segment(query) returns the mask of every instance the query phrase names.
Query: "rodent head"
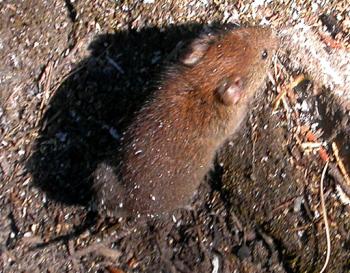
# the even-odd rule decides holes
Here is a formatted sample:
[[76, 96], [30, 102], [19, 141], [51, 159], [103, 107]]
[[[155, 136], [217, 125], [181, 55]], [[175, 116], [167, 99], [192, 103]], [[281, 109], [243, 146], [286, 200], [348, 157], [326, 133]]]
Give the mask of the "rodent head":
[[191, 82], [207, 94], [202, 94], [209, 100], [228, 106], [239, 104], [250, 100], [263, 83], [266, 77], [272, 58], [278, 46], [278, 41], [271, 29], [267, 28], [252, 27], [250, 28], [240, 28], [232, 30], [225, 30], [220, 33], [212, 34], [213, 33], [205, 34], [192, 42], [188, 49], [187, 54], [183, 57], [182, 62], [188, 69], [188, 80], [196, 79], [196, 82]]

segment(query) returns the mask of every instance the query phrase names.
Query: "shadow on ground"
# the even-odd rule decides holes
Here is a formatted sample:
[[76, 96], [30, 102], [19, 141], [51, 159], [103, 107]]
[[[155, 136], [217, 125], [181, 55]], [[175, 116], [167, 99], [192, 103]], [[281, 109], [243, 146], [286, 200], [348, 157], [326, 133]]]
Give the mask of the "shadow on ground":
[[118, 147], [118, 139], [123, 131], [132, 119], [133, 115], [151, 94], [167, 64], [175, 60], [182, 45], [191, 40], [204, 27], [198, 24], [187, 24], [189, 25], [174, 26], [163, 29], [155, 28], [148, 28], [138, 32], [134, 30], [98, 36], [90, 45], [90, 56], [77, 65], [74, 73], [61, 84], [55, 95], [50, 101], [48, 109], [40, 123], [41, 129], [40, 134], [36, 141], [33, 154], [28, 161], [27, 166], [34, 178], [34, 184], [45, 192], [51, 199], [68, 204], [86, 205], [93, 196], [91, 174], [100, 162], [109, 161], [115, 154]]

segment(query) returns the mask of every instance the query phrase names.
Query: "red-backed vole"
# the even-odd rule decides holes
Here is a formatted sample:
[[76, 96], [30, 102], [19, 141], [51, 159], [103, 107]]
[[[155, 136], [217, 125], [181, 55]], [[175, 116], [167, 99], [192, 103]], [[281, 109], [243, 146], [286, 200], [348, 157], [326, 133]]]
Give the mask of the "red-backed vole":
[[270, 28], [247, 28], [231, 29], [227, 28], [214, 33], [204, 34], [192, 42], [178, 64], [170, 67], [150, 101], [145, 104], [123, 136], [121, 146], [120, 165], [116, 170], [104, 165], [95, 172], [95, 188], [98, 196], [110, 210], [116, 211], [116, 215], [136, 217], [142, 215], [154, 216], [187, 206], [205, 175], [213, 165], [215, 153], [228, 137], [235, 133], [243, 122], [255, 93], [264, 83], [272, 57], [277, 48], [278, 42]]

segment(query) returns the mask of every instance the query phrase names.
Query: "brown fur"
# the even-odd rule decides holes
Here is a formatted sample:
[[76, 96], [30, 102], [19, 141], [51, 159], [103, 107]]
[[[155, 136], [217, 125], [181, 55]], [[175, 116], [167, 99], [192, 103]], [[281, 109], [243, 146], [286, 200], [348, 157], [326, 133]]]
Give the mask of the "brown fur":
[[[171, 68], [158, 89], [154, 94], [153, 99], [145, 105], [137, 115], [134, 121], [123, 136], [121, 156], [122, 161], [118, 173], [119, 181], [111, 179], [112, 175], [108, 172], [98, 174], [99, 181], [106, 184], [100, 185], [99, 191], [109, 207], [130, 216], [143, 215], [158, 215], [188, 205], [205, 175], [212, 166], [216, 151], [228, 137], [236, 132], [245, 118], [250, 102], [265, 80], [267, 71], [271, 62], [271, 58], [277, 46], [277, 41], [270, 29], [257, 28], [233, 29], [218, 34], [206, 35], [194, 41], [183, 59], [181, 64], [176, 67]], [[229, 105], [223, 103], [218, 92], [223, 81], [236, 79], [237, 77], [242, 80], [242, 95], [237, 103]], [[265, 49], [269, 55], [263, 60], [262, 54]], [[200, 45], [207, 42], [206, 46]]]

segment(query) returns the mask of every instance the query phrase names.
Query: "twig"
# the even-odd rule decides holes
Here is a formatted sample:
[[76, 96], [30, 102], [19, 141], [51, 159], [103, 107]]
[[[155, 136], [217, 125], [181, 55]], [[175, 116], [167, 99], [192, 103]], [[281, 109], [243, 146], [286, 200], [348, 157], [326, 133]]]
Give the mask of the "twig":
[[266, 244], [269, 248], [272, 254], [273, 253], [274, 253], [276, 249], [273, 238], [271, 237], [263, 231], [262, 230], [260, 227], [257, 227], [257, 232], [261, 237]]
[[77, 260], [75, 256], [74, 240], [73, 242], [73, 240], [69, 240], [67, 246], [68, 244], [68, 251], [71, 258], [71, 260], [73, 267], [75, 271], [76, 272], [80, 272], [80, 268]]
[[321, 142], [305, 142], [301, 144], [301, 146], [304, 150], [309, 149], [314, 149], [319, 148], [323, 145], [322, 144]]
[[295, 196], [291, 198], [282, 203], [273, 209], [272, 210], [271, 212], [273, 215], [276, 211], [287, 208], [288, 207], [293, 203], [298, 196]]
[[290, 118], [292, 110], [288, 103], [288, 102], [285, 96], [284, 95], [281, 99], [285, 110], [286, 110], [288, 123], [290, 124]]
[[338, 196], [340, 201], [345, 205], [350, 205], [350, 198], [348, 196], [341, 187], [342, 186], [338, 185], [336, 186], [337, 194]]
[[44, 72], [38, 82], [40, 84], [39, 85], [43, 86], [43, 94], [41, 103], [39, 109], [39, 113], [35, 123], [35, 127], [37, 127], [43, 115], [44, 109], [46, 105], [49, 100], [50, 96], [49, 92], [51, 89], [52, 76], [54, 67], [54, 63], [51, 59], [45, 68]]
[[343, 176], [339, 170], [336, 164], [334, 163], [330, 163], [328, 173], [332, 176], [342, 189], [345, 193], [346, 195], [350, 196], [350, 186], [348, 185], [347, 184]]
[[301, 226], [294, 228], [288, 230], [291, 232], [295, 232], [307, 230], [308, 228], [312, 227], [313, 223], [311, 223]]
[[[321, 146], [318, 151], [320, 158], [325, 162], [329, 161], [329, 156], [326, 150]], [[318, 138], [314, 133], [309, 130], [306, 134], [306, 137], [307, 141], [312, 142], [318, 142]]]
[[[69, 76], [82, 69], [78, 67], [66, 75], [54, 77], [54, 74], [56, 72], [61, 72], [64, 66], [71, 60], [75, 53], [79, 50], [86, 40], [87, 39], [82, 39], [76, 43], [66, 56], [67, 48], [61, 52], [61, 58], [56, 60], [50, 60], [47, 64], [43, 72], [37, 81], [40, 87], [42, 87], [43, 95], [41, 103], [39, 108], [39, 112], [35, 122], [35, 127], [39, 127], [38, 126], [43, 116], [48, 104], [50, 100], [56, 92], [58, 88], [66, 78], [67, 75]], [[55, 63], [58, 65], [55, 68]], [[55, 79], [55, 83], [53, 80], [53, 77]]]
[[349, 187], [350, 185], [350, 179], [345, 167], [345, 166], [342, 161], [339, 155], [339, 150], [335, 142], [333, 142], [332, 145], [333, 152], [335, 157], [340, 170], [344, 177], [345, 181], [346, 182]]
[[[106, 243], [110, 243], [115, 239], [113, 238], [109, 238], [109, 239], [102, 243], [95, 243], [87, 247], [77, 251], [76, 250], [74, 256], [71, 256], [71, 259], [82, 258], [80, 257], [85, 256], [93, 252], [97, 252], [103, 255], [103, 256], [107, 256], [104, 254], [109, 251], [108, 250], [112, 251], [114, 250], [110, 249], [103, 244]], [[119, 252], [118, 250], [117, 253]], [[109, 256], [111, 255], [106, 255]]]
[[277, 96], [273, 102], [272, 105], [273, 103], [273, 110], [272, 112], [274, 113], [280, 105], [280, 103], [282, 99], [286, 94], [287, 93], [287, 89], [286, 87], [282, 88], [279, 86], [277, 86], [277, 88], [278, 92], [279, 92]]
[[[271, 72], [269, 71], [267, 74], [268, 78], [271, 82], [273, 85], [273, 86], [277, 86], [275, 78]], [[276, 63], [273, 64], [276, 65]]]
[[283, 101], [286, 95], [289, 90], [292, 90], [297, 86], [303, 81], [306, 79], [304, 75], [302, 74], [300, 75], [299, 75], [291, 82], [282, 88], [278, 88], [280, 87], [278, 85], [277, 88], [279, 91], [279, 93], [273, 103], [274, 107], [273, 108], [273, 112], [275, 112], [279, 106], [281, 101], [281, 99], [285, 106], [285, 101]]
[[243, 225], [237, 216], [233, 211], [234, 210], [230, 211], [230, 217], [231, 219], [234, 223], [236, 228], [241, 232], [243, 231]]
[[321, 206], [322, 208], [325, 227], [326, 236], [327, 244], [327, 250], [326, 259], [324, 264], [320, 272], [321, 273], [325, 272], [325, 270], [328, 264], [330, 258], [331, 250], [331, 246], [330, 235], [329, 226], [327, 218], [327, 213], [326, 209], [325, 204], [323, 189], [323, 185], [326, 171], [327, 171], [328, 164], [329, 162], [327, 161], [323, 170], [321, 178], [320, 187], [320, 192]]
[[134, 232], [134, 229], [129, 229], [121, 232], [116, 236], [110, 236], [110, 237], [103, 240], [101, 242], [95, 243], [85, 248], [75, 251], [74, 256], [74, 257], [79, 258], [83, 256], [87, 255], [93, 252], [98, 252], [104, 256], [108, 256], [110, 257], [119, 255], [118, 252], [120, 253], [119, 251], [111, 249], [105, 246], [106, 245], [119, 240], [129, 235], [133, 232]]
[[126, 73], [124, 71], [119, 64], [110, 57], [108, 56], [106, 56], [107, 61], [115, 68], [116, 68], [116, 70], [122, 74]]

